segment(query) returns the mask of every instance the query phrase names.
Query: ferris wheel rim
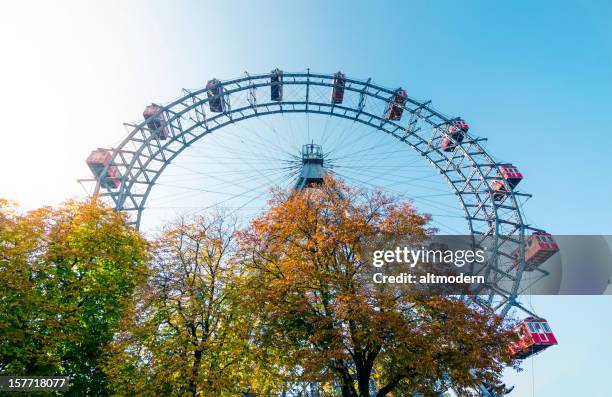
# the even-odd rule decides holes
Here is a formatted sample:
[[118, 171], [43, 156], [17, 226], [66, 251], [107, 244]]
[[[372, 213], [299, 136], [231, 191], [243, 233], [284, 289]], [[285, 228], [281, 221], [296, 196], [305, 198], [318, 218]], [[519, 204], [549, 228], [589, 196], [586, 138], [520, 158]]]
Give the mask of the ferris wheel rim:
[[[499, 227], [504, 222], [513, 224], [518, 235], [519, 245], [523, 250], [525, 230], [531, 228], [523, 222], [522, 210], [514, 190], [508, 189], [509, 195], [501, 204], [511, 201], [506, 210], [511, 210], [514, 220], [509, 221], [502, 218], [499, 210], [500, 206], [493, 198], [489, 180], [499, 180], [490, 174], [499, 175], [499, 164], [480, 144], [481, 138], [476, 138], [466, 133], [467, 140], [460, 142], [450, 154], [450, 158], [438, 147], [432, 147], [432, 143], [419, 136], [418, 143], [409, 141], [409, 137], [416, 138], [416, 134], [393, 120], [387, 120], [380, 115], [372, 114], [362, 108], [314, 101], [307, 96], [311, 87], [333, 87], [334, 75], [308, 73], [283, 73], [282, 85], [302, 85], [306, 87], [305, 101], [272, 101], [252, 104], [234, 109], [230, 108], [209, 118], [204, 113], [202, 119], [184, 131], [180, 124], [181, 118], [210, 102], [205, 88], [192, 91], [185, 90], [185, 95], [166, 105], [158, 105], [161, 113], [165, 114], [172, 133], [169, 140], [163, 143], [147, 126], [146, 119], [137, 124], [125, 124], [133, 129], [117, 147], [112, 149], [112, 158], [103, 171], [103, 176], [111, 165], [119, 166], [123, 169], [119, 191], [115, 192], [97, 182], [96, 190], [106, 189], [100, 196], [111, 198], [117, 211], [136, 213], [135, 228], [139, 227], [145, 203], [155, 183], [168, 165], [186, 149], [203, 137], [227, 126], [251, 118], [276, 114], [305, 113], [325, 115], [355, 121], [394, 136], [425, 158], [447, 180], [464, 211], [472, 239], [478, 234], [472, 222], [476, 220], [494, 224], [488, 233], [493, 230], [494, 246], [498, 248]], [[419, 101], [407, 95], [405, 104], [401, 105], [402, 110], [437, 129], [453, 120], [432, 108], [429, 101]], [[241, 77], [221, 82], [222, 86], [228, 88], [223, 95], [231, 104], [231, 96], [242, 91], [270, 87], [272, 73]], [[389, 101], [395, 90], [383, 87], [371, 82], [347, 78], [345, 89], [360, 94], [363, 98], [384, 101]], [[453, 170], [464, 179], [459, 181], [463, 187], [457, 189], [457, 181], [450, 178], [448, 170], [456, 157], [455, 151], [462, 153], [462, 157], [472, 164], [473, 172], [468, 176], [458, 169]], [[500, 306], [503, 316], [515, 302], [525, 264], [522, 260], [516, 271], [517, 280], [509, 291], [505, 291], [506, 299]], [[481, 207], [488, 205], [492, 212], [483, 211], [486, 218], [476, 218], [468, 210], [468, 205], [464, 197], [467, 193], [477, 196]], [[136, 200], [131, 191], [138, 178], [147, 185], [146, 191], [139, 195], [140, 201]], [[161, 167], [155, 169], [152, 176], [148, 175], [150, 162], [161, 160]], [[434, 153], [449, 160], [444, 170], [438, 160], [429, 156]], [[141, 144], [136, 151], [124, 150], [128, 145], [135, 142]], [[475, 189], [471, 182], [476, 175], [480, 178], [480, 185]], [[487, 162], [481, 164], [473, 156], [476, 152]], [[178, 150], [170, 150], [169, 145], [176, 142], [180, 144]], [[428, 151], [422, 151], [417, 146], [427, 143]], [[449, 136], [444, 130], [440, 130], [440, 138]], [[173, 123], [178, 123], [180, 133], [176, 133]], [[129, 198], [133, 207], [124, 205]], [[200, 128], [200, 134], [191, 132]], [[466, 192], [466, 188], [472, 188], [472, 192]], [[390, 125], [394, 130], [384, 129]], [[187, 140], [188, 133], [193, 139]], [[217, 121], [226, 118], [221, 124]], [[246, 111], [252, 111], [245, 117]], [[214, 122], [214, 127], [207, 126]], [[242, 113], [242, 117], [234, 116]]]

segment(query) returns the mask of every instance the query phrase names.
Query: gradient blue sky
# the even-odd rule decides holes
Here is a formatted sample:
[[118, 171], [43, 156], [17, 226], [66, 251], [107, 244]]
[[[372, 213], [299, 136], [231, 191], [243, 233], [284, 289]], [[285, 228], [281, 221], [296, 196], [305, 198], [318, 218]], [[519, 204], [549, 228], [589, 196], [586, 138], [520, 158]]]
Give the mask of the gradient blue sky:
[[[534, 195], [528, 206], [528, 221], [557, 234], [612, 234], [610, 156], [612, 137], [610, 118], [612, 106], [612, 2], [602, 1], [493, 2], [489, 1], [373, 2], [343, 1], [275, 2], [183, 2], [13, 2], [3, 2], [0, 12], [0, 113], [3, 123], [0, 163], [0, 196], [16, 199], [28, 207], [57, 202], [82, 190], [74, 181], [89, 174], [82, 160], [93, 147], [115, 144], [125, 133], [121, 122], [139, 119], [143, 104], [153, 101], [166, 102], [178, 96], [182, 87], [201, 87], [210, 77], [232, 78], [246, 71], [263, 72], [277, 66], [288, 71], [332, 72], [341, 69], [354, 78], [372, 78], [384, 86], [404, 86], [417, 98], [433, 100], [436, 107], [448, 113], [462, 115], [479, 135], [489, 137], [487, 147], [499, 160], [515, 162], [526, 176], [520, 187]], [[507, 378], [518, 387], [512, 396], [539, 396], [609, 395], [606, 379], [611, 369], [612, 300], [607, 297], [533, 297], [532, 303], [558, 333], [560, 345], [525, 363], [525, 372]], [[532, 391], [531, 363], [535, 373], [535, 395]]]

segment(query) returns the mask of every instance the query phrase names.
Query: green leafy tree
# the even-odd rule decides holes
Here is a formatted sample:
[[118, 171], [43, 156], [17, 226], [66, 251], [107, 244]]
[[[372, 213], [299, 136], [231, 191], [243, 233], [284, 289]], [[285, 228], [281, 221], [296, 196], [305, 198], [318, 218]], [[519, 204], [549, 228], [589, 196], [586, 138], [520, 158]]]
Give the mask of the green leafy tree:
[[99, 368], [100, 359], [106, 344], [112, 340], [117, 324], [129, 302], [135, 287], [145, 279], [148, 245], [138, 232], [126, 223], [123, 215], [98, 203], [70, 201], [57, 208], [45, 207], [22, 214], [10, 203], [3, 200], [0, 204], [0, 374], [5, 375], [68, 375], [72, 377], [72, 386], [66, 395], [104, 395], [106, 380]]
[[264, 353], [250, 345], [253, 316], [243, 309], [243, 287], [240, 282], [241, 268], [239, 264], [231, 261], [235, 252], [235, 221], [220, 211], [204, 216], [199, 216], [190, 222], [181, 221], [167, 227], [155, 242], [153, 259], [150, 264], [150, 278], [137, 290], [129, 313], [122, 322], [122, 330], [110, 346], [105, 371], [112, 380], [112, 393], [118, 395], [217, 396], [239, 396], [246, 390], [269, 390], [274, 374], [266, 370]]

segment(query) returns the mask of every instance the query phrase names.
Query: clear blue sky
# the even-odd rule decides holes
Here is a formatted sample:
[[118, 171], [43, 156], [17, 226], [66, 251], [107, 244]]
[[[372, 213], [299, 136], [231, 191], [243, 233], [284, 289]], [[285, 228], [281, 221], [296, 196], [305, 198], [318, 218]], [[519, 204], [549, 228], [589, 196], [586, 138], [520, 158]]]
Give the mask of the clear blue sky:
[[[210, 77], [229, 78], [241, 75], [244, 71], [265, 72], [277, 66], [288, 71], [310, 70], [327, 73], [342, 70], [355, 79], [371, 77], [378, 83], [392, 87], [402, 85], [417, 98], [434, 100], [435, 107], [447, 113], [462, 115], [478, 135], [490, 138], [487, 147], [498, 159], [518, 165], [525, 176], [520, 188], [535, 195], [526, 208], [529, 221], [556, 234], [612, 234], [612, 180], [609, 166], [612, 135], [610, 120], [612, 105], [612, 3], [606, 1], [424, 2], [360, 2], [354, 1], [260, 2], [76, 2], [3, 4], [0, 19], [0, 40], [3, 50], [0, 78], [0, 107], [4, 126], [0, 174], [0, 196], [18, 199], [27, 207], [56, 202], [81, 191], [75, 180], [90, 174], [82, 162], [91, 148], [115, 144], [125, 133], [120, 123], [138, 119], [144, 103], [166, 102], [178, 96], [182, 87], [201, 87]], [[610, 395], [606, 380], [611, 369], [612, 300], [608, 297], [533, 297], [532, 304], [541, 315], [548, 318], [561, 344], [534, 359], [536, 396]], [[507, 378], [518, 386], [513, 396], [532, 396], [531, 362], [525, 362], [526, 372]]]

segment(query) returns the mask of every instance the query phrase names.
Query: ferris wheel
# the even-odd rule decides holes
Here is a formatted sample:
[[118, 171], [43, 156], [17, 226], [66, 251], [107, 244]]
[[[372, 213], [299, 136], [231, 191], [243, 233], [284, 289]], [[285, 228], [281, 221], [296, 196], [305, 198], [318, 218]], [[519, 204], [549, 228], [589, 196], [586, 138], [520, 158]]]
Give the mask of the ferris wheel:
[[530, 195], [517, 189], [524, 176], [514, 164], [497, 161], [484, 147], [486, 138], [473, 134], [466, 121], [459, 117], [449, 117], [434, 109], [429, 100], [417, 100], [401, 88], [386, 88], [366, 79], [351, 79], [342, 73], [320, 74], [309, 72], [290, 73], [275, 69], [269, 73], [245, 76], [223, 81], [213, 78], [202, 88], [184, 91], [178, 99], [168, 103], [154, 103], [146, 107], [139, 122], [125, 124], [128, 134], [116, 147], [94, 150], [87, 160], [96, 180], [95, 194], [109, 202], [115, 209], [126, 213], [134, 227], [143, 229], [148, 213], [179, 211], [191, 214], [220, 204], [249, 217], [265, 206], [266, 195], [271, 187], [300, 188], [321, 179], [324, 173], [332, 173], [355, 185], [379, 189], [414, 201], [419, 210], [432, 213], [434, 225], [444, 233], [469, 235], [473, 246], [488, 246], [492, 253], [482, 272], [487, 283], [478, 293], [481, 302], [505, 317], [512, 308], [518, 308], [534, 318], [540, 318], [516, 300], [527, 287], [548, 274], [538, 266], [558, 250], [550, 235], [526, 223], [522, 207]]

